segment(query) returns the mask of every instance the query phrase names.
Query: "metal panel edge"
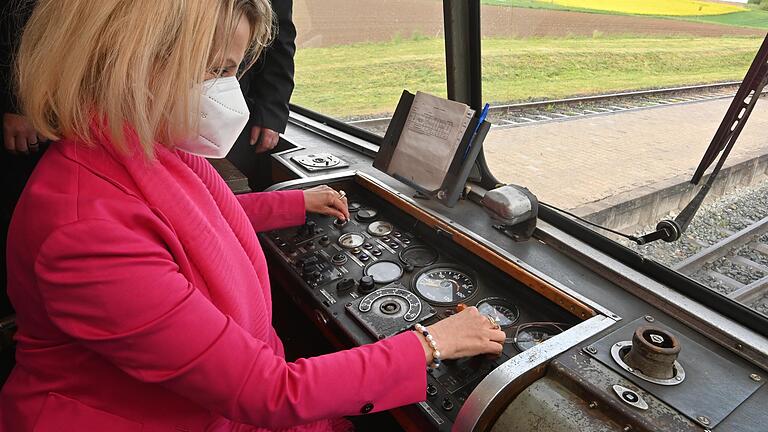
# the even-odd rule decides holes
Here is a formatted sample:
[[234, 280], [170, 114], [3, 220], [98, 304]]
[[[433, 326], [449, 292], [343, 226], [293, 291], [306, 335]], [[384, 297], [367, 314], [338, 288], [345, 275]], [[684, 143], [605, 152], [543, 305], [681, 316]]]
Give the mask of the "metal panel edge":
[[507, 404], [517, 395], [506, 391], [528, 373], [547, 364], [552, 359], [587, 339], [615, 324], [615, 320], [601, 315], [597, 315], [536, 346], [517, 355], [495, 369], [481, 381], [463, 405], [457, 417], [452, 430], [460, 432], [469, 431], [482, 432], [489, 429], [497, 418], [488, 418], [489, 414], [494, 411], [490, 408], [494, 404]]
[[324, 184], [330, 182], [340, 181], [353, 178], [357, 172], [348, 170], [329, 174], [321, 175], [290, 180], [274, 184], [264, 191], [275, 191], [293, 188], [300, 186], [310, 186]]
[[692, 328], [734, 353], [764, 368], [768, 367], [768, 338], [753, 331], [704, 306], [675, 290], [652, 279], [597, 250], [581, 242], [564, 232], [548, 224], [541, 224], [539, 228], [541, 239], [551, 246], [573, 257], [593, 271], [630, 293], [639, 297]]

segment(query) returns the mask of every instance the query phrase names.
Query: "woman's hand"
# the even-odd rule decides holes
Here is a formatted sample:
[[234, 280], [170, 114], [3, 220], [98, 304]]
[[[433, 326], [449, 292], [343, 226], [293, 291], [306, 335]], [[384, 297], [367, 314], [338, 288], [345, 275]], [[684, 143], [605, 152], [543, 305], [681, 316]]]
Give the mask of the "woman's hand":
[[307, 211], [317, 213], [333, 216], [339, 219], [345, 220], [349, 220], [349, 213], [347, 205], [347, 199], [341, 191], [337, 191], [325, 185], [323, 185], [304, 190], [305, 207]]
[[[485, 354], [501, 355], [506, 335], [497, 325], [493, 325], [486, 315], [481, 314], [476, 307], [468, 307], [462, 311], [427, 327], [429, 332], [436, 342], [442, 360]], [[431, 364], [433, 350], [428, 344], [423, 335], [419, 335], [425, 351], [427, 364]]]

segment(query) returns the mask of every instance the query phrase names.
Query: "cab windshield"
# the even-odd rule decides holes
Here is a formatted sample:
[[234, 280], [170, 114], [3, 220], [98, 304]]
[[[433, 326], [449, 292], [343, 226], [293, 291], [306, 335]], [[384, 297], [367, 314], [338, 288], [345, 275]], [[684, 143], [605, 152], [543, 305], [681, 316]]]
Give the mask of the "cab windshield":
[[[658, 221], [675, 217], [701, 188], [689, 182], [768, 31], [768, 0], [730, 1], [707, 0], [481, 0], [482, 55], [482, 99], [490, 105], [489, 119], [494, 124], [483, 145], [490, 172], [502, 182], [525, 186], [544, 203], [615, 231], [637, 236], [653, 231]], [[446, 96], [446, 68], [442, 0], [374, 1], [309, 0], [295, 3], [294, 17], [298, 32], [294, 104], [382, 136], [403, 89]], [[768, 102], [759, 100], [706, 201], [680, 239], [670, 243], [658, 241], [643, 246], [595, 227], [596, 232], [724, 296], [768, 316], [768, 141]]]

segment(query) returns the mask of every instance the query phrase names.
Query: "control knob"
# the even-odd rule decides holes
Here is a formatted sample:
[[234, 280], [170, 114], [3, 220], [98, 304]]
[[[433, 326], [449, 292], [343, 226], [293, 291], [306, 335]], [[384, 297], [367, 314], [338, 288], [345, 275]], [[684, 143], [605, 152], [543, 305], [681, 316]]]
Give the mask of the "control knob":
[[305, 280], [313, 280], [320, 276], [320, 271], [317, 264], [305, 264], [302, 268], [302, 275]]
[[358, 290], [361, 294], [368, 294], [372, 292], [375, 288], [374, 279], [370, 276], [363, 276], [360, 280]]
[[330, 240], [328, 235], [324, 235], [320, 238], [319, 243], [322, 246], [327, 246], [330, 244]]
[[343, 279], [337, 283], [336, 288], [338, 294], [343, 294], [347, 293], [352, 290], [355, 286], [356, 283], [355, 283], [354, 279], [349, 278], [345, 278]]
[[305, 231], [306, 235], [314, 235], [316, 232], [316, 222], [314, 221], [307, 221], [304, 227], [305, 227]]

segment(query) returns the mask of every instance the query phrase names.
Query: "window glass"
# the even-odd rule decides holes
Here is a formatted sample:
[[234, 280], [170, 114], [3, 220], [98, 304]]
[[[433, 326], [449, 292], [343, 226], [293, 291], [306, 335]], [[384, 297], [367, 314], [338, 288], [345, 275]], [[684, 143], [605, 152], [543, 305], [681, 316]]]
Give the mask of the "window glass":
[[[742, 80], [768, 30], [768, 4], [697, 0], [484, 0], [482, 8], [483, 97], [492, 107], [490, 117], [494, 126], [485, 141], [484, 150], [492, 173], [503, 182], [527, 186], [541, 201], [621, 232], [638, 235], [652, 231], [659, 220], [675, 217], [699, 189], [688, 183], [729, 106], [737, 87], [733, 82]], [[768, 158], [768, 101], [760, 99], [707, 200], [682, 238], [674, 243], [655, 242], [644, 246], [602, 232], [642, 254], [690, 277], [721, 294], [737, 300], [765, 314], [768, 310], [768, 223], [760, 224], [768, 215], [768, 180], [765, 162]]]
[[295, 0], [294, 5], [294, 21], [297, 28], [297, 43], [295, 85], [292, 103], [382, 135], [404, 89], [414, 92], [418, 90], [445, 97], [446, 81], [442, 2], [433, 0]]

